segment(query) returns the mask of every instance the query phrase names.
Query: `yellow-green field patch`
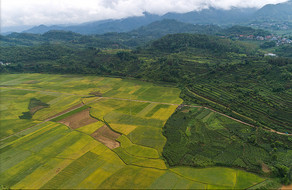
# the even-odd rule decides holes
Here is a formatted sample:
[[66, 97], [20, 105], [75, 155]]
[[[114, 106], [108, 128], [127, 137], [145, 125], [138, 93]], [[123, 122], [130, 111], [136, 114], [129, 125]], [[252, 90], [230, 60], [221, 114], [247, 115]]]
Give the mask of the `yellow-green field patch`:
[[39, 167], [29, 175], [27, 176], [22, 180], [18, 183], [11, 187], [14, 189], [38, 189], [59, 173], [62, 170], [66, 167], [71, 163], [74, 161], [70, 159], [62, 159], [52, 158], [47, 162]]
[[237, 179], [235, 187], [235, 189], [246, 189], [248, 187], [252, 186], [261, 182], [265, 180], [265, 179], [262, 178], [254, 174], [239, 170], [237, 172]]
[[100, 185], [99, 188], [104, 189], [119, 189], [121, 188], [126, 189], [143, 188], [147, 188], [155, 181], [157, 177], [161, 176], [164, 172], [164, 171], [146, 168], [137, 167], [133, 166], [126, 166], [111, 176]]
[[117, 140], [121, 143], [121, 147], [128, 153], [132, 155], [139, 156], [137, 157], [154, 158], [159, 158], [159, 154], [158, 154], [157, 150], [143, 146], [138, 145], [134, 144], [125, 136], [120, 136]]
[[111, 125], [110, 125], [112, 129], [123, 134], [127, 135], [137, 128], [138, 127], [134, 125], [120, 124], [111, 123]]
[[176, 110], [177, 106], [170, 106], [167, 108], [161, 108], [156, 112], [153, 114], [151, 118], [159, 119], [165, 121], [166, 123], [166, 121], [172, 114]]
[[104, 123], [100, 121], [97, 121], [97, 122], [89, 124], [89, 125], [84, 126], [77, 129], [76, 130], [87, 134], [90, 135], [95, 131], [104, 125]]
[[233, 188], [235, 187], [237, 179], [237, 170], [233, 169], [226, 168], [220, 167], [206, 168], [202, 169], [198, 169], [186, 167], [175, 167], [177, 168], [173, 168], [170, 170], [177, 174], [185, 177], [185, 178], [193, 180], [198, 182], [207, 184], [217, 186]]

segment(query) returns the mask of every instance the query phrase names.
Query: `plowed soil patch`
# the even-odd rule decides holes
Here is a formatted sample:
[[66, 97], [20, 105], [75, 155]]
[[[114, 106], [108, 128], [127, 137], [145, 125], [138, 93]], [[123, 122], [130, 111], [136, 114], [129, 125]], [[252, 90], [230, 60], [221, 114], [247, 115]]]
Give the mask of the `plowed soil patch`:
[[90, 109], [90, 108], [87, 109], [82, 111], [68, 117], [59, 121], [59, 123], [62, 123], [66, 125], [72, 129], [75, 129], [80, 128], [80, 127], [99, 121], [91, 117], [89, 113]]
[[96, 130], [91, 136], [105, 145], [109, 148], [112, 149], [116, 148], [120, 146], [120, 143], [115, 140], [121, 136], [121, 135], [111, 130], [108, 126], [104, 125], [104, 126]]

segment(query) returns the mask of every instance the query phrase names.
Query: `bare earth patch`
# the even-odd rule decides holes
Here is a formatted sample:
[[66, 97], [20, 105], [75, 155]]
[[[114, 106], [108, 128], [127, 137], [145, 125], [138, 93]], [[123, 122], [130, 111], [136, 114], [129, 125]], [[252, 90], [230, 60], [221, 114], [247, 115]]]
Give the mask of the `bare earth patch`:
[[270, 173], [270, 169], [266, 164], [262, 163], [262, 171], [265, 173]]
[[282, 186], [281, 190], [291, 190], [292, 189], [292, 185], [287, 185], [289, 186]]
[[104, 125], [104, 126], [96, 130], [91, 136], [105, 145], [109, 148], [112, 149], [116, 148], [120, 146], [120, 143], [115, 140], [121, 136], [121, 135], [113, 131], [106, 125]]
[[98, 91], [94, 91], [96, 92], [90, 92], [89, 94], [97, 97], [101, 97], [102, 95], [103, 94]]
[[63, 119], [58, 122], [66, 125], [72, 129], [75, 129], [80, 128], [80, 127], [99, 121], [91, 117], [89, 113], [90, 109], [91, 108], [89, 108], [82, 111], [70, 116]]
[[188, 109], [186, 109], [180, 112], [187, 113], [191, 110]]

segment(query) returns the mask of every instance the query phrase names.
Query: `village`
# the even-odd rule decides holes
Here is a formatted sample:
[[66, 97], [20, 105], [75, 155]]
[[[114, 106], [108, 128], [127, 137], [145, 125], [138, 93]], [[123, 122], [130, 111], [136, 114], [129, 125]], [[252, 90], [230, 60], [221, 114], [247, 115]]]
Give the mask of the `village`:
[[234, 38], [234, 39], [239, 40], [249, 40], [266, 41], [271, 41], [275, 42], [276, 46], [278, 46], [286, 44], [292, 44], [292, 40], [291, 37], [289, 38], [277, 35], [272, 34], [272, 35], [263, 36], [247, 35], [239, 35]]

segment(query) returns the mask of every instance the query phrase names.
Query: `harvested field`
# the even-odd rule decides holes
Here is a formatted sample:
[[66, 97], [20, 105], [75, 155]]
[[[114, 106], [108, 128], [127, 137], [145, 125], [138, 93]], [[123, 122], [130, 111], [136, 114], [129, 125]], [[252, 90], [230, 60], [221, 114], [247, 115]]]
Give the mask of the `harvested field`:
[[90, 109], [91, 108], [89, 108], [82, 111], [68, 117], [59, 121], [59, 123], [65, 124], [66, 125], [72, 129], [76, 129], [89, 124], [96, 122], [98, 122], [99, 121], [91, 117], [89, 113]]
[[121, 136], [121, 135], [113, 131], [106, 125], [104, 125], [104, 126], [96, 130], [91, 136], [105, 145], [109, 148], [112, 149], [116, 148], [120, 146], [120, 143], [115, 140]]

